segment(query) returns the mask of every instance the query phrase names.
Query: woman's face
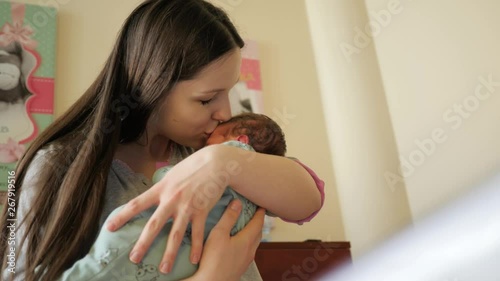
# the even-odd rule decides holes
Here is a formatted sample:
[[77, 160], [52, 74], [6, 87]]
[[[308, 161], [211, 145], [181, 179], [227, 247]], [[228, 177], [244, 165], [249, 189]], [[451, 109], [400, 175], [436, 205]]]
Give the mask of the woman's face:
[[228, 95], [230, 90], [238, 81], [240, 74], [241, 56], [240, 49], [236, 48], [235, 50], [227, 54], [220, 59], [206, 66], [194, 79], [178, 82], [163, 102], [156, 123], [156, 129], [158, 134], [182, 145], [198, 149], [204, 146], [207, 140], [218, 125], [220, 121], [227, 121], [231, 116], [230, 104]]

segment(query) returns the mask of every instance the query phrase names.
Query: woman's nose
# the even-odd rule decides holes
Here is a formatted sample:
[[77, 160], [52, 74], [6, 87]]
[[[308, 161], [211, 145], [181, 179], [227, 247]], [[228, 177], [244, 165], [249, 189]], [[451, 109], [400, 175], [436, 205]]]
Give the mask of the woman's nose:
[[232, 115], [230, 105], [229, 99], [227, 98], [225, 98], [223, 102], [221, 104], [218, 110], [215, 111], [212, 116], [213, 119], [221, 122], [226, 121], [230, 119]]

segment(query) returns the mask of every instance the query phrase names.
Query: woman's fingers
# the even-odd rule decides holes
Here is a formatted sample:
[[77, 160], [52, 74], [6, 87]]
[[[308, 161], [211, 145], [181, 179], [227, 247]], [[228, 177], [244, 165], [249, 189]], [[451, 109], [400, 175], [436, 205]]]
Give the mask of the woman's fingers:
[[158, 203], [158, 195], [153, 191], [155, 190], [150, 189], [139, 196], [128, 202], [122, 210], [112, 218], [108, 222], [106, 226], [108, 230], [112, 232], [118, 230], [124, 225], [131, 219], [143, 211]]
[[264, 222], [265, 214], [265, 209], [261, 208], [259, 208], [256, 212], [253, 217], [250, 221], [240, 232], [242, 236], [251, 237], [253, 238], [253, 245], [252, 250], [255, 251], [260, 243], [260, 242], [262, 238], [262, 230]]
[[215, 226], [212, 231], [216, 230], [225, 233], [229, 234], [231, 230], [236, 222], [240, 214], [242, 207], [242, 203], [238, 200], [236, 199], [231, 202], [228, 207], [219, 221]]
[[182, 211], [174, 218], [174, 222], [168, 238], [166, 251], [160, 264], [160, 270], [162, 273], [166, 273], [170, 272], [173, 265], [179, 249], [181, 243], [185, 234], [186, 229], [189, 222], [190, 215], [183, 211]]
[[248, 266], [254, 259], [256, 251], [260, 243], [262, 236], [262, 229], [264, 221], [265, 209], [259, 208], [249, 223], [238, 233], [233, 237], [243, 249], [239, 249], [241, 253], [245, 253], [244, 258], [244, 265]]
[[191, 224], [192, 231], [191, 235], [192, 245], [190, 256], [190, 261], [194, 264], [198, 264], [202, 253], [203, 247], [204, 230], [205, 226], [206, 218], [206, 214], [205, 216], [193, 218], [193, 220]]
[[200, 280], [239, 280], [252, 260], [260, 241], [262, 225], [263, 225], [264, 212], [262, 209], [258, 210], [253, 219], [238, 233], [234, 236], [230, 236], [231, 231], [239, 217], [242, 207], [240, 200], [233, 200], [217, 224], [212, 230], [205, 244], [202, 257], [200, 263], [200, 267], [194, 276]]
[[171, 216], [171, 211], [166, 207], [162, 206], [158, 206], [158, 207], [153, 214], [149, 219], [142, 232], [138, 240], [131, 251], [129, 256], [131, 261], [135, 263], [139, 263], [147, 252], [154, 240], [157, 236], [168, 220]]

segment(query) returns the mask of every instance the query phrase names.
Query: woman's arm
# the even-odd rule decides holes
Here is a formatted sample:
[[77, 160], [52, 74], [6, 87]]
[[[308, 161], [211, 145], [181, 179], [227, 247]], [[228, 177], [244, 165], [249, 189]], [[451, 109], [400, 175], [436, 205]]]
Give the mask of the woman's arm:
[[202, 253], [204, 228], [208, 213], [220, 198], [226, 187], [230, 184], [237, 191], [259, 205], [268, 208], [273, 213], [287, 220], [298, 221], [310, 216], [321, 207], [322, 197], [310, 173], [298, 163], [293, 160], [284, 157], [272, 156], [243, 150], [239, 148], [216, 145], [212, 145], [199, 150], [176, 165], [157, 183], [144, 193], [127, 203], [125, 207], [107, 223], [108, 230], [113, 231], [119, 228], [136, 215], [154, 205], [158, 206], [148, 222], [130, 254], [131, 261], [137, 263], [141, 261], [154, 239], [168, 219], [173, 218], [174, 223], [168, 239], [167, 248], [159, 267], [161, 272], [168, 273], [173, 265], [183, 235], [189, 222], [192, 226], [192, 238], [191, 261], [197, 263]]
[[291, 159], [284, 157], [252, 152], [229, 146], [221, 145], [215, 145], [210, 147], [213, 151], [207, 151], [207, 153], [214, 153], [213, 159], [220, 161], [219, 165], [223, 167], [219, 175], [215, 175], [215, 180], [219, 179], [228, 178], [228, 182], [231, 187], [254, 203], [265, 208], [272, 213], [287, 221], [300, 221], [314, 213], [320, 209], [322, 201], [321, 194], [314, 179], [311, 175], [302, 165]]

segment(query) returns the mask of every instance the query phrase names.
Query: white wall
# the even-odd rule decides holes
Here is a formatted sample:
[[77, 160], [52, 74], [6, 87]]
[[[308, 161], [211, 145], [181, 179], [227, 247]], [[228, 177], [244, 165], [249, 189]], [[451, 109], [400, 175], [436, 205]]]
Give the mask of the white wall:
[[[367, 0], [366, 4], [374, 22], [381, 26], [380, 31], [374, 38], [378, 60], [391, 115], [399, 153], [406, 160], [401, 162], [404, 166], [406, 187], [413, 216], [419, 218], [456, 197], [474, 188], [474, 184], [500, 170], [500, 57], [498, 53], [500, 42], [500, 2], [495, 0], [459, 1], [454, 0], [428, 1], [399, 0], [400, 12], [387, 17], [388, 0]], [[496, 83], [490, 95], [488, 88], [482, 86], [479, 77], [488, 80], [489, 75]], [[442, 136], [432, 143], [430, 139], [434, 130], [441, 131]], [[416, 143], [426, 140], [426, 148], [420, 148]], [[481, 87], [478, 93], [482, 100], [475, 97], [477, 87]], [[462, 117], [459, 112], [460, 106], [465, 109]]]

